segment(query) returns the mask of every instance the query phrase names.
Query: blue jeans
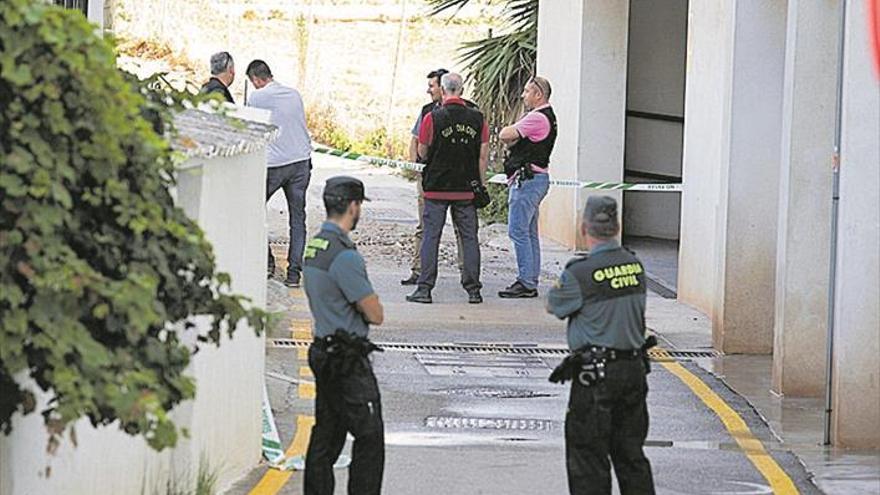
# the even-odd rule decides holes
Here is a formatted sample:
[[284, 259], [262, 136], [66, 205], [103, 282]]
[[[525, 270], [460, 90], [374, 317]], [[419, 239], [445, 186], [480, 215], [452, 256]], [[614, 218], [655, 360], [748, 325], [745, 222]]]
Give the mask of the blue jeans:
[[549, 190], [549, 174], [535, 174], [533, 179], [524, 181], [520, 186], [516, 183], [509, 187], [508, 216], [508, 234], [513, 244], [517, 262], [518, 272], [517, 280], [526, 287], [530, 289], [537, 289], [541, 266], [540, 240], [538, 234], [539, 205]]

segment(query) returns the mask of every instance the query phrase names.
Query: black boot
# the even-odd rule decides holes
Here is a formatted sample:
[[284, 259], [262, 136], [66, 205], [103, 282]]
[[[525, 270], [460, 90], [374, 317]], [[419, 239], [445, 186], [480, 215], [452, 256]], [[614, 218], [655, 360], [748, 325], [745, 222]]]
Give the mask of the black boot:
[[468, 295], [468, 303], [473, 304], [479, 304], [483, 302], [483, 297], [482, 299], [481, 293], [479, 289], [467, 289]]
[[530, 289], [523, 285], [520, 281], [516, 281], [511, 285], [498, 293], [499, 297], [504, 298], [534, 298], [538, 296], [538, 292], [537, 289]]
[[301, 283], [301, 278], [300, 273], [292, 270], [288, 270], [286, 278], [284, 282], [285, 286], [292, 288], [296, 288], [300, 287]]
[[432, 302], [431, 289], [426, 286], [419, 286], [413, 293], [406, 296], [406, 300], [409, 302], [414, 302], [418, 303], [431, 304]]
[[412, 272], [409, 278], [401, 280], [400, 284], [405, 286], [410, 285], [416, 285], [419, 277], [419, 273]]

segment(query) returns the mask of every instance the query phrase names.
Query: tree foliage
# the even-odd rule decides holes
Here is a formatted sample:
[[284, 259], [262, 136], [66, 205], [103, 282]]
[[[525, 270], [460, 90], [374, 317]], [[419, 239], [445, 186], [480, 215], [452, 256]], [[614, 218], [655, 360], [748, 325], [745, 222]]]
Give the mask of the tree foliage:
[[[473, 99], [495, 125], [506, 125], [518, 117], [522, 110], [520, 96], [525, 84], [535, 72], [537, 41], [538, 0], [492, 0], [496, 3], [504, 3], [506, 16], [503, 33], [462, 44], [460, 58], [473, 85]], [[471, 0], [427, 0], [431, 7], [431, 16], [450, 11], [456, 12], [468, 4]]]
[[[54, 446], [73, 421], [85, 415], [94, 426], [118, 423], [119, 428], [132, 435], [142, 435], [155, 450], [174, 445], [179, 434], [168, 413], [177, 404], [195, 395], [195, 383], [183, 373], [198, 342], [219, 344], [222, 332], [231, 333], [242, 319], [260, 331], [265, 320], [262, 311], [247, 308], [244, 298], [229, 293], [229, 276], [216, 271], [211, 247], [196, 224], [175, 206], [169, 191], [174, 184], [174, 165], [167, 139], [175, 100], [167, 93], [147, 89], [117, 70], [112, 46], [97, 36], [81, 14], [28, 0], [3, 0], [0, 9], [0, 177], [0, 429], [10, 432], [13, 414], [35, 411], [37, 404], [33, 383], [48, 394], [49, 402], [41, 411]], [[206, 316], [211, 323], [210, 331], [195, 336], [194, 315]]]
[[[490, 141], [490, 168], [500, 172], [500, 163], [504, 158], [505, 148], [497, 137], [497, 132], [501, 127], [511, 124], [524, 111], [520, 96], [526, 83], [536, 70], [538, 0], [489, 0], [494, 3], [504, 3], [506, 18], [502, 33], [477, 40], [463, 43], [460, 49], [462, 63], [473, 87], [472, 96], [487, 118], [493, 131]], [[480, 210], [480, 217], [488, 223], [503, 222], [507, 221], [507, 188], [490, 184], [489, 191], [493, 201], [489, 207]], [[453, 16], [472, 0], [428, 0], [432, 16], [451, 11]]]

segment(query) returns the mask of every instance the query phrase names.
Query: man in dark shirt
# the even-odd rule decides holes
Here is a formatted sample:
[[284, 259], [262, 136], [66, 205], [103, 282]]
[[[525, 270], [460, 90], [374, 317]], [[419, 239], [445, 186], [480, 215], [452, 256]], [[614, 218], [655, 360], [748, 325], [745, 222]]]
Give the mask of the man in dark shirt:
[[234, 80], [235, 76], [235, 71], [233, 57], [226, 51], [213, 54], [210, 59], [210, 68], [212, 76], [209, 81], [202, 86], [200, 93], [205, 94], [210, 94], [214, 93], [219, 94], [228, 102], [234, 104], [234, 100], [228, 88]]
[[451, 208], [453, 221], [460, 233], [463, 247], [463, 266], [461, 281], [469, 296], [468, 303], [482, 303], [480, 276], [480, 254], [477, 236], [477, 217], [471, 181], [478, 180], [484, 183], [488, 152], [488, 126], [480, 111], [468, 107], [462, 98], [463, 80], [459, 74], [447, 73], [440, 78], [444, 105], [433, 110], [422, 119], [419, 132], [418, 156], [426, 164], [421, 176], [425, 203], [423, 216], [424, 234], [421, 250], [421, 272], [417, 281], [418, 289], [405, 298], [409, 302], [432, 303], [431, 291], [437, 279], [437, 255], [447, 210]]
[[[653, 495], [654, 488], [650, 464], [642, 449], [648, 432], [646, 340], [645, 335], [646, 280], [642, 264], [632, 253], [622, 248], [616, 240], [619, 224], [616, 200], [607, 196], [591, 196], [586, 203], [582, 228], [590, 251], [589, 256], [576, 258], [569, 262], [556, 284], [548, 293], [547, 310], [560, 319], [568, 318], [567, 333], [569, 349], [573, 352], [558, 370], [568, 371], [552, 381], [571, 379], [572, 385], [565, 427], [566, 456], [569, 490], [572, 495], [611, 495], [610, 461], [614, 466], [621, 495]], [[570, 369], [565, 368], [566, 362], [571, 363]]]

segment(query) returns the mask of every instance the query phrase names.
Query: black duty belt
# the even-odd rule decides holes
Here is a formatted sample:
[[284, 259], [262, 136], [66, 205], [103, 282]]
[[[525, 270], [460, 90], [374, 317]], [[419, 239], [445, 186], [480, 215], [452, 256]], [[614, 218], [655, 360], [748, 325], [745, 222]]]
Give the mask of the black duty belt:
[[580, 349], [579, 352], [588, 353], [599, 356], [610, 362], [620, 360], [634, 360], [643, 358], [645, 352], [640, 349], [628, 349], [628, 350], [609, 348], [597, 346], [588, 346]]

